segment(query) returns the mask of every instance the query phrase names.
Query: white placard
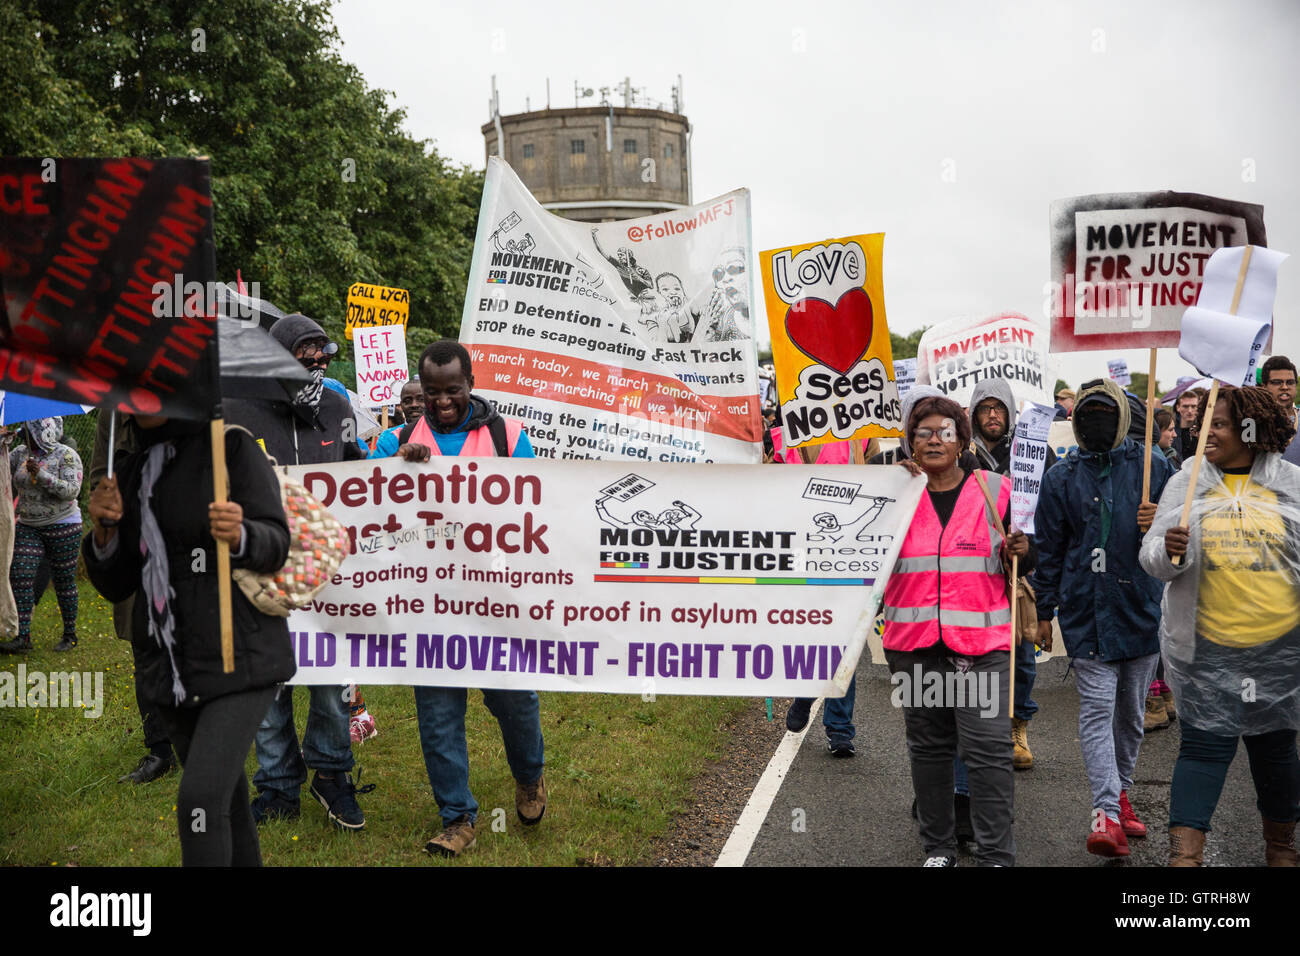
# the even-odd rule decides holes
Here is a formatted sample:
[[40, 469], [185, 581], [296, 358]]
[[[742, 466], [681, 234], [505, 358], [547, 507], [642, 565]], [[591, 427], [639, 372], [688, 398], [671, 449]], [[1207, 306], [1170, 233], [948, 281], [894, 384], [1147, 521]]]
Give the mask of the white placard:
[[358, 394], [365, 406], [376, 407], [397, 403], [401, 388], [410, 379], [405, 340], [405, 329], [399, 325], [366, 328], [362, 327], [355, 328], [353, 336]]

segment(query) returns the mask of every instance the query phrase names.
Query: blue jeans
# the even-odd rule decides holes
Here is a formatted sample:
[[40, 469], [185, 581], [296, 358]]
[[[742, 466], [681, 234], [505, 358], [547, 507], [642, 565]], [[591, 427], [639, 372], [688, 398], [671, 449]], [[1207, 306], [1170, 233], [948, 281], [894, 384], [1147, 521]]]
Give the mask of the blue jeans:
[[293, 711], [293, 685], [284, 685], [276, 696], [258, 730], [255, 738], [258, 769], [254, 777], [254, 785], [258, 791], [275, 790], [297, 799], [301, 787], [306, 782], [308, 768], [332, 774], [349, 772], [353, 765], [349, 724], [349, 708], [344, 699], [345, 687], [341, 685], [314, 685], [306, 688], [310, 694], [310, 709], [300, 751], [296, 734]]
[[1036, 676], [1036, 663], [1033, 640], [1024, 640], [1017, 649], [1016, 660], [1016, 678], [1013, 716], [1026, 721], [1031, 720], [1038, 710], [1038, 706], [1030, 697]]
[[849, 683], [846, 695], [842, 698], [824, 698], [823, 723], [828, 739], [846, 739], [851, 741], [855, 736], [856, 731], [852, 720], [856, 694], [856, 676]]
[[[463, 688], [416, 686], [414, 690], [419, 732], [428, 775], [442, 821], [446, 825], [466, 814], [475, 821], [479, 808], [469, 788], [469, 764], [464, 721], [467, 703], [467, 690]], [[544, 744], [540, 723], [539, 700], [536, 692], [483, 689], [484, 703], [499, 723], [507, 761], [514, 779], [521, 784], [531, 784], [542, 776], [544, 765]]]
[[[1225, 782], [1229, 767], [1238, 749], [1238, 738], [1209, 733], [1182, 723], [1180, 747], [1171, 784], [1170, 807], [1170, 826], [1186, 826], [1207, 832]], [[1300, 761], [1296, 749], [1297, 731], [1283, 729], [1262, 735], [1243, 735], [1257, 797], [1257, 807], [1264, 819], [1287, 824], [1300, 818]]]

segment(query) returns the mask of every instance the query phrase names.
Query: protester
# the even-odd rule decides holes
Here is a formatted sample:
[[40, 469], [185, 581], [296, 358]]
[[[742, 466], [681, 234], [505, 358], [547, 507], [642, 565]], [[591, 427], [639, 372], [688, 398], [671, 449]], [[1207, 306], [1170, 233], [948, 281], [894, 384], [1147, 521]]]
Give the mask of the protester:
[[1181, 393], [1175, 404], [1178, 420], [1177, 430], [1178, 436], [1176, 446], [1182, 460], [1187, 460], [1195, 456], [1197, 440], [1197, 408], [1201, 396], [1207, 394], [1202, 388], [1191, 388]]
[[[1263, 363], [1261, 378], [1264, 385], [1281, 407], [1293, 426], [1297, 426], [1297, 411], [1295, 407], [1297, 372], [1293, 363], [1286, 356], [1274, 355]], [[1283, 453], [1284, 460], [1292, 464], [1300, 465], [1300, 442], [1296, 442], [1293, 438]]]
[[[300, 792], [310, 770], [315, 771], [309, 792], [325, 809], [328, 817], [338, 829], [363, 830], [366, 819], [356, 797], [370, 788], [357, 789], [350, 775], [354, 762], [351, 746], [350, 710], [353, 694], [343, 685], [309, 685], [310, 708], [300, 748], [293, 717], [293, 686], [282, 689], [271, 704], [256, 737], [258, 768], [253, 780], [258, 793], [251, 806], [255, 821], [296, 818], [300, 812]], [[312, 382], [297, 393], [292, 401], [226, 399], [224, 405], [226, 420], [249, 430], [279, 464], [320, 464], [360, 458], [352, 408], [346, 397], [324, 385], [324, 376], [337, 347], [314, 320], [297, 313], [276, 320], [269, 333], [312, 374]]]
[[[1180, 524], [1191, 468], [1183, 468], [1171, 482], [1141, 549], [1142, 566], [1167, 583], [1160, 639], [1168, 678], [1179, 700], [1181, 740], [1170, 793], [1170, 866], [1201, 866], [1206, 835], [1241, 736], [1245, 743], [1262, 823], [1266, 864], [1296, 868], [1295, 827], [1300, 817], [1300, 759], [1297, 755], [1297, 731], [1300, 727], [1300, 549], [1300, 469], [1281, 458], [1295, 434], [1294, 421], [1266, 389], [1222, 387], [1207, 424], [1209, 431], [1188, 525]], [[1197, 410], [1205, 421], [1207, 398]]]
[[[983, 469], [1003, 475], [1010, 474], [1011, 456], [1017, 417], [1015, 400], [1010, 385], [1003, 379], [989, 378], [975, 384], [970, 402], [970, 415], [972, 426], [971, 449]], [[1035, 644], [1029, 641], [1023, 641], [1017, 646], [1015, 694], [1012, 722], [1013, 765], [1016, 770], [1032, 769], [1034, 760], [1028, 741], [1028, 726], [1039, 707], [1030, 697], [1036, 678]], [[1055, 452], [1048, 446], [1045, 469], [1049, 469], [1058, 462]], [[1073, 393], [1069, 392], [1068, 400], [1073, 406]]]
[[78, 593], [76, 580], [77, 558], [82, 529], [78, 498], [82, 481], [82, 461], [75, 451], [63, 442], [63, 419], [55, 417], [26, 422], [23, 429], [26, 442], [9, 454], [12, 488], [18, 499], [10, 579], [18, 614], [18, 635], [11, 641], [0, 643], [0, 653], [26, 653], [31, 647], [31, 617], [35, 599], [33, 583], [42, 558], [48, 558], [63, 625], [61, 641], [53, 648], [62, 653], [77, 646]]
[[400, 393], [400, 400], [404, 421], [383, 432], [376, 441], [374, 449], [369, 454], [368, 458], [384, 458], [393, 457], [397, 451], [399, 435], [405, 425], [413, 425], [423, 415], [425, 406], [422, 387], [418, 379], [412, 379], [403, 386]]
[[[1144, 699], [1156, 668], [1161, 587], [1137, 566], [1141, 538], [1155, 512], [1155, 505], [1142, 502], [1144, 447], [1129, 436], [1131, 407], [1119, 385], [1109, 379], [1096, 379], [1082, 385], [1071, 422], [1078, 445], [1044, 477], [1034, 521], [1040, 561], [1036, 576], [1040, 642], [1050, 636], [1052, 617], [1057, 616], [1074, 672], [1080, 700], [1079, 731], [1082, 753], [1092, 792], [1093, 824], [1085, 845], [1088, 852], [1104, 856], [1128, 856], [1128, 837], [1144, 837], [1145, 831], [1127, 796], [1143, 735]], [[1150, 497], [1157, 502], [1174, 469], [1162, 456], [1152, 455]]]
[[251, 742], [279, 683], [291, 678], [295, 669], [286, 620], [260, 613], [238, 588], [232, 588], [234, 671], [223, 673], [215, 540], [229, 543], [232, 566], [269, 574], [281, 568], [288, 554], [289, 535], [276, 477], [262, 452], [248, 435], [234, 429], [225, 436], [230, 501], [218, 505], [213, 499], [213, 461], [208, 423], [139, 416], [139, 452], [119, 457], [115, 476], [98, 482], [88, 508], [94, 527], [81, 549], [91, 583], [108, 601], [123, 602], [140, 590], [143, 599], [134, 602], [132, 632], [137, 684], [144, 699], [157, 705], [183, 767], [176, 807], [183, 866], [259, 866], [260, 849], [250, 809], [244, 765]]
[[1182, 459], [1178, 450], [1175, 446], [1177, 439], [1177, 432], [1174, 413], [1168, 409], [1160, 408], [1155, 411], [1155, 431], [1158, 446], [1176, 471], [1181, 467]]
[[[501, 417], [492, 401], [472, 394], [474, 379], [469, 352], [456, 341], [443, 339], [423, 351], [418, 368], [425, 401], [425, 414], [414, 424], [403, 427], [396, 455], [410, 462], [427, 462], [431, 455], [473, 457], [534, 457], [532, 446], [520, 422]], [[415, 686], [414, 692], [420, 737], [428, 775], [443, 825], [442, 831], [425, 845], [430, 854], [454, 857], [474, 846], [478, 805], [469, 788], [468, 752], [464, 724], [468, 691], [462, 687]], [[506, 758], [516, 783], [515, 804], [519, 820], [527, 826], [539, 823], [548, 805], [544, 777], [544, 745], [537, 692], [483, 689], [484, 703], [500, 725]]]
[[926, 866], [953, 866], [956, 859], [953, 759], [959, 753], [969, 770], [976, 859], [983, 865], [1013, 865], [1016, 857], [1012, 826], [1012, 751], [1005, 689], [1010, 673], [1011, 609], [1008, 601], [1006, 573], [1014, 554], [1027, 572], [1035, 566], [1032, 544], [1023, 533], [1014, 533], [1003, 543], [981, 482], [986, 486], [1005, 527], [1010, 521], [1010, 481], [989, 472], [968, 472], [959, 465], [960, 451], [970, 443], [970, 426], [962, 408], [945, 397], [926, 396], [915, 403], [905, 426], [913, 458], [902, 463], [915, 474], [925, 474], [928, 483], [909, 525], [884, 596], [884, 646], [895, 683], [904, 677], [911, 685], [936, 680], [950, 689], [967, 680], [990, 691], [992, 713], [977, 700], [985, 694], [945, 693], [942, 707], [905, 694], [903, 711]]
[[1056, 400], [1055, 409], [1055, 420], [1067, 420], [1072, 413], [1075, 402], [1075, 393], [1068, 388], [1063, 388], [1058, 390], [1055, 396]]
[[[970, 799], [969, 780], [967, 769], [959, 757], [953, 756], [954, 780], [953, 791], [955, 822], [955, 837], [958, 844], [963, 845], [974, 839], [974, 831], [970, 815]], [[944, 393], [933, 385], [921, 384], [911, 387], [901, 401], [901, 422], [907, 422], [916, 403], [926, 397], [944, 397]], [[900, 437], [898, 447], [878, 453], [868, 460], [869, 464], [897, 464], [911, 457], [911, 448], [904, 428], [904, 435]], [[969, 448], [963, 448], [957, 464], [965, 471], [970, 473], [980, 467], [977, 458]], [[911, 817], [918, 820], [917, 803], [914, 797], [911, 808]]]
[[[143, 734], [143, 743], [147, 750], [133, 769], [118, 778], [118, 782], [149, 783], [171, 772], [176, 766], [175, 754], [158, 704], [146, 698], [142, 692], [144, 684], [133, 680], [136, 701]], [[98, 417], [89, 476], [92, 487], [96, 487], [106, 477], [109, 457], [110, 425], [115, 417], [113, 452], [116, 458], [136, 452], [139, 447], [139, 430], [132, 415], [101, 411]], [[134, 599], [133, 595], [113, 604], [113, 622], [116, 638], [129, 642], [132, 649], [134, 673], [142, 673], [143, 666], [132, 641], [132, 619]]]

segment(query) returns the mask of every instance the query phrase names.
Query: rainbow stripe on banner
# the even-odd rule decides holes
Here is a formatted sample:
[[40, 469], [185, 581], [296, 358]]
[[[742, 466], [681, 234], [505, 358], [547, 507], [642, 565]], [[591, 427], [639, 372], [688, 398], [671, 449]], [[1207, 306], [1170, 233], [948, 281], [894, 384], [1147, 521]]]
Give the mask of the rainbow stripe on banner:
[[773, 585], [852, 586], [871, 586], [875, 579], [837, 578], [789, 578], [767, 577], [720, 577], [686, 576], [614, 575], [597, 575], [592, 576], [595, 582], [605, 582], [683, 584], [718, 584]]
[[601, 562], [599, 567], [606, 568], [622, 568], [645, 569], [649, 567], [648, 562]]

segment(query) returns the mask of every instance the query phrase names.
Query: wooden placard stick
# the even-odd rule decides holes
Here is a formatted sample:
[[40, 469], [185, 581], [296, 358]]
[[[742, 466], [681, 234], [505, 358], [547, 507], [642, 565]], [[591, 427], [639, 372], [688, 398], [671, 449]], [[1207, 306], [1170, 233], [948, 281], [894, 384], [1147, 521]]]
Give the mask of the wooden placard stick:
[[[234, 669], [231, 578], [231, 561], [229, 544], [223, 540], [217, 540], [218, 586], [220, 634], [223, 673], [232, 673]], [[225, 504], [228, 499], [227, 472], [226, 468], [224, 420], [216, 417], [210, 423], [213, 466], [214, 499], [217, 504]]]
[[1017, 599], [1018, 577], [1018, 555], [1012, 555], [1012, 574], [1010, 591], [1011, 619], [1011, 629], [1009, 667], [1008, 702], [1009, 713], [1013, 711], [1015, 686], [1017, 647]]
[[865, 464], [866, 460], [865, 458], [864, 439], [855, 439], [851, 441], [851, 463], [857, 465]]
[[1144, 466], [1142, 488], [1142, 503], [1150, 503], [1150, 491], [1155, 402], [1155, 385], [1157, 352], [1156, 348], [1151, 348], [1149, 358], [1149, 369], [1147, 389], [1147, 406], [1146, 435], [1144, 457]]
[[[1207, 398], [1206, 411], [1200, 423], [1197, 447], [1180, 518], [1179, 527], [1188, 527], [1191, 507], [1194, 499], [1208, 434], [1208, 424], [1212, 417], [1217, 399], [1219, 383], [1217, 379], [1213, 379], [1210, 392]], [[1253, 251], [1253, 245], [1245, 245], [1229, 313], [1236, 314]], [[1181, 555], [1174, 557], [1172, 563], [1176, 566], [1181, 566], [1183, 562]]]

